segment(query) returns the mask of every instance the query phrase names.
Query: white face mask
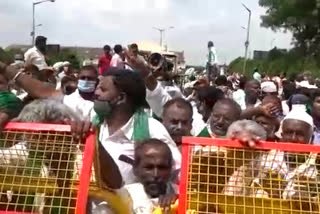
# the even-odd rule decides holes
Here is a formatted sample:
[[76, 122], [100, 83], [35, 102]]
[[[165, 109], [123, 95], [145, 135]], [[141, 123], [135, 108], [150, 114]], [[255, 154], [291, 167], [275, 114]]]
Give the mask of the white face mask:
[[83, 80], [78, 80], [78, 90], [81, 92], [87, 93], [91, 93], [95, 91], [96, 87], [96, 85], [97, 81]]

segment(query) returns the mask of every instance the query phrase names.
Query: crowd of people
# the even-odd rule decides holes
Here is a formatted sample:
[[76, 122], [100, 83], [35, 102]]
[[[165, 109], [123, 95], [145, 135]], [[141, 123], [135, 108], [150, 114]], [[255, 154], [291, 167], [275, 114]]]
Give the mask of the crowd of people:
[[[124, 189], [128, 191], [132, 201], [132, 213], [141, 214], [150, 214], [158, 205], [167, 212], [178, 197], [179, 170], [181, 166], [181, 158], [182, 136], [188, 136], [214, 138], [227, 138], [237, 139], [246, 146], [253, 148], [262, 140], [273, 142], [284, 142], [320, 145], [320, 91], [309, 72], [300, 73], [297, 77], [288, 79], [284, 74], [273, 76], [262, 75], [257, 68], [251, 78], [237, 73], [206, 75], [199, 74], [184, 78], [184, 85], [179, 85], [165, 67], [152, 68], [140, 53], [137, 44], [130, 45], [128, 50], [124, 50], [121, 45], [117, 45], [112, 49], [107, 44], [103, 49], [104, 54], [99, 60], [98, 66], [90, 65], [82, 66], [79, 72], [75, 72], [69, 62], [59, 62], [49, 67], [46, 62], [46, 38], [38, 35], [34, 47], [26, 52], [24, 62], [19, 61], [10, 65], [0, 62], [0, 125], [2, 130], [9, 121], [70, 124], [75, 137], [83, 139], [92, 127], [98, 127], [98, 132], [101, 173], [105, 186], [114, 190]], [[107, 204], [93, 198], [89, 200], [90, 213], [98, 213], [98, 210], [108, 210]], [[232, 184], [236, 176], [231, 177], [228, 188], [224, 190], [226, 194], [240, 194]], [[213, 43], [209, 43], [210, 71], [215, 62]]]

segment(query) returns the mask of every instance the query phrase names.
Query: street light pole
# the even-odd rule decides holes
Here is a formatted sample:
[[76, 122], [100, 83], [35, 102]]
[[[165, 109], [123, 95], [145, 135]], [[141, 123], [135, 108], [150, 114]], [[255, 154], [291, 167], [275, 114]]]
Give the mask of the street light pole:
[[246, 69], [247, 62], [247, 58], [249, 45], [250, 33], [251, 17], [251, 11], [246, 5], [242, 3], [243, 7], [248, 11], [249, 15], [248, 21], [247, 32], [247, 38], [245, 44], [245, 56], [243, 68], [243, 73], [245, 73]]
[[160, 35], [160, 47], [163, 48], [163, 35], [167, 30], [172, 29], [175, 27], [171, 26], [168, 28], [158, 28], [154, 27], [152, 28], [158, 31], [159, 31]]
[[35, 26], [36, 28], [35, 23], [35, 6], [42, 3], [47, 2], [55, 2], [55, 0], [41, 0], [43, 1], [33, 2], [32, 4], [33, 8], [32, 9], [32, 30], [31, 34], [32, 38], [32, 45], [34, 45], [35, 41]]
[[163, 38], [163, 34], [165, 31], [165, 29], [164, 29], [153, 27], [153, 29], [158, 30], [160, 34], [160, 46], [162, 49]]
[[31, 31], [32, 39], [32, 45], [34, 45], [35, 41], [35, 5], [37, 4], [33, 3], [33, 14], [32, 29], [32, 33]]

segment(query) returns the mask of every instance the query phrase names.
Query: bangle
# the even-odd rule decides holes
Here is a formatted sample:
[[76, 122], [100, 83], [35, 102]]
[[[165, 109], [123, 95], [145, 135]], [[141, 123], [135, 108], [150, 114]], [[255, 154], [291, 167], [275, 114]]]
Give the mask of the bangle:
[[17, 73], [16, 74], [13, 78], [12, 80], [15, 84], [17, 79], [23, 72], [23, 70], [22, 70]]

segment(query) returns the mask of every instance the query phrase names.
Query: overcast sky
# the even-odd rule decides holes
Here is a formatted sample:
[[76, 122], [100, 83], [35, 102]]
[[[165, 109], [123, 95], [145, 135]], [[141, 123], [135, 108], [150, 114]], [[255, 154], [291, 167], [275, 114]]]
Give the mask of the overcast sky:
[[[111, 0], [56, 0], [55, 3], [45, 3], [36, 6], [36, 24], [43, 24], [37, 28], [37, 33], [48, 37], [48, 43], [56, 43], [71, 46], [85, 46], [100, 47], [106, 44], [120, 43], [125, 45], [135, 41], [149, 41], [159, 43], [159, 33], [151, 27], [165, 27], [174, 26], [174, 28], [166, 33], [164, 42], [168, 45], [169, 49], [178, 50], [184, 50], [186, 58], [188, 64], [204, 64], [206, 52], [207, 41], [213, 40], [217, 49], [220, 62], [229, 61], [244, 54], [244, 44], [246, 37], [246, 31], [241, 26], [247, 27], [248, 13], [241, 5], [241, 0]], [[32, 23], [32, 0], [0, 0], [0, 46], [6, 47], [11, 44], [31, 44], [30, 34]], [[274, 45], [283, 48], [290, 48], [291, 34], [275, 33], [268, 29], [260, 27], [260, 16], [266, 11], [258, 5], [258, 0], [242, 0], [252, 11], [252, 17], [250, 46], [251, 54], [255, 49], [264, 50], [270, 49], [272, 41]]]

